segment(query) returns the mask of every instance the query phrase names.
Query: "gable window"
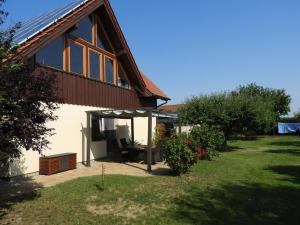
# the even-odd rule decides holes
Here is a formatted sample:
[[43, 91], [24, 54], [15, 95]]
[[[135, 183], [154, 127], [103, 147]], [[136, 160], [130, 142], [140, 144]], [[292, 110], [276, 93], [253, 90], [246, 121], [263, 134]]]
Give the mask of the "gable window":
[[63, 37], [59, 37], [43, 48], [36, 54], [36, 62], [40, 64], [49, 66], [55, 68], [63, 70], [63, 66], [64, 56], [63, 51], [64, 53], [64, 39]]
[[73, 72], [79, 74], [84, 74], [84, 46], [83, 46], [72, 41], [71, 40], [69, 44], [70, 54], [70, 72]]
[[60, 37], [56, 39], [38, 52], [36, 55], [36, 62], [40, 64], [52, 67], [70, 72], [96, 80], [101, 81], [121, 87], [126, 88], [131, 88], [125, 72], [121, 65], [118, 66], [118, 61], [108, 36], [97, 14], [92, 14], [79, 22], [79, 23]]
[[129, 88], [130, 86], [129, 87], [129, 82], [126, 74], [123, 68], [119, 62], [118, 67], [118, 86], [124, 88]]
[[105, 81], [108, 83], [114, 84], [114, 78], [115, 74], [114, 67], [114, 60], [110, 59], [112, 58], [106, 57], [105, 58]]
[[100, 63], [100, 54], [92, 50], [90, 50], [89, 53], [89, 72], [90, 78], [97, 79], [95, 80], [100, 80], [100, 70], [101, 72]]
[[113, 50], [110, 43], [108, 39], [105, 31], [101, 23], [98, 18], [97, 23], [97, 47], [98, 47], [105, 50], [109, 52], [113, 52]]
[[89, 42], [92, 43], [93, 39], [93, 19], [92, 15], [89, 16], [85, 18], [86, 19], [81, 20], [77, 26], [78, 27], [75, 27], [73, 31], [70, 32], [70, 34], [77, 38], [79, 38], [84, 39], [84, 40]]

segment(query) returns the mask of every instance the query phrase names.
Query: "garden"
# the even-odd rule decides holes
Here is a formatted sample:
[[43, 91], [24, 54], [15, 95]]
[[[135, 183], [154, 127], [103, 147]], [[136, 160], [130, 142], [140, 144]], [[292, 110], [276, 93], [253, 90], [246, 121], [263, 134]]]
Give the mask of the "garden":
[[101, 186], [102, 182], [100, 171], [98, 176], [80, 178], [34, 192], [12, 202], [0, 202], [0, 224], [155, 224], [212, 224], [251, 225], [255, 224], [266, 225], [298, 225], [300, 220], [300, 139], [296, 136], [259, 136], [254, 140], [243, 140], [237, 139], [228, 141], [227, 151], [219, 153], [219, 156], [210, 161], [206, 160], [200, 160], [191, 167], [189, 173], [176, 176], [172, 173], [165, 176], [143, 177], [112, 175], [105, 175], [106, 184], [104, 191]]

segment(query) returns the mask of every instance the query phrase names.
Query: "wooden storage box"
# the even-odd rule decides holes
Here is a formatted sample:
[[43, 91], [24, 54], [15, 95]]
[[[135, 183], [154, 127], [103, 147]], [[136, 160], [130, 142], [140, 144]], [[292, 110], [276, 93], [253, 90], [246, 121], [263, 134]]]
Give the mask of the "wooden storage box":
[[62, 154], [54, 155], [50, 156], [40, 157], [39, 164], [39, 174], [42, 175], [49, 175], [69, 170], [76, 169], [77, 159], [77, 154], [75, 153], [65, 153], [67, 154]]

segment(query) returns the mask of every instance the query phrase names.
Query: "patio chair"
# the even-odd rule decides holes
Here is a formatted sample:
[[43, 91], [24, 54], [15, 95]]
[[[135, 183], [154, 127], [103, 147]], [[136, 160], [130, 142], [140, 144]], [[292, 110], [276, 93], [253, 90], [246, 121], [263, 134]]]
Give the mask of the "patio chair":
[[135, 161], [136, 157], [138, 153], [138, 150], [133, 146], [129, 146], [131, 145], [127, 142], [126, 138], [122, 138], [120, 139], [121, 147], [121, 152], [122, 158], [126, 161]]
[[121, 147], [120, 145], [121, 161], [129, 161], [130, 157], [130, 150], [132, 149], [128, 148], [129, 144], [129, 142], [128, 144], [126, 138], [121, 138], [120, 141]]

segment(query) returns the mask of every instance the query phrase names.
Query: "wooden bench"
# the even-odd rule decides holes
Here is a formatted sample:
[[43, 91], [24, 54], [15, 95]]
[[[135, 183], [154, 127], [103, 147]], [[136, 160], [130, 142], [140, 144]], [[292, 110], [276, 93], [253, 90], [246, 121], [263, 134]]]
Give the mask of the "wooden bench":
[[69, 170], [76, 169], [77, 159], [77, 154], [75, 153], [66, 153], [64, 154], [60, 154], [42, 157], [40, 157], [39, 162], [39, 174], [42, 175], [49, 175]]

